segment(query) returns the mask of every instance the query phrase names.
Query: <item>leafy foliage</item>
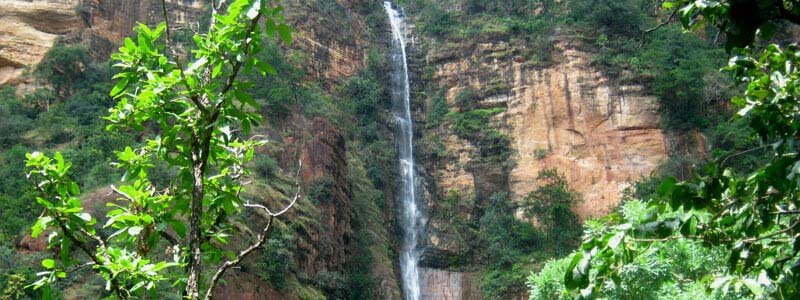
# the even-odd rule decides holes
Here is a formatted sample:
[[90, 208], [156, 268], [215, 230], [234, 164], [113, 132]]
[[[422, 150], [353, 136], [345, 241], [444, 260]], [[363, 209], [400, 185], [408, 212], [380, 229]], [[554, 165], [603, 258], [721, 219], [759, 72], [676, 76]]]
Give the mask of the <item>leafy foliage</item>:
[[554, 169], [546, 169], [539, 172], [537, 178], [538, 188], [527, 195], [523, 201], [526, 217], [535, 219], [540, 228], [544, 233], [544, 237], [548, 245], [556, 252], [568, 253], [572, 251], [580, 240], [582, 230], [580, 219], [571, 209], [582, 201], [581, 196], [569, 187], [565, 178]]
[[[227, 219], [242, 209], [240, 176], [249, 174], [242, 168], [254, 155], [254, 148], [264, 142], [243, 138], [259, 120], [258, 105], [246, 91], [251, 85], [236, 79], [239, 73], [250, 73], [255, 69], [263, 75], [274, 73], [274, 67], [253, 57], [263, 49], [261, 41], [268, 37], [279, 37], [289, 43], [292, 32], [280, 16], [280, 8], [267, 5], [267, 1], [240, 0], [230, 3], [223, 15], [216, 10], [208, 34], [195, 34], [194, 60], [184, 68], [179, 57], [164, 54], [170, 46], [170, 29], [163, 23], [153, 29], [145, 25], [138, 25], [136, 41], [128, 37], [113, 58], [120, 71], [113, 77], [118, 80], [110, 93], [118, 102], [106, 119], [110, 122], [108, 130], [158, 128], [155, 137], [146, 140], [144, 146], [116, 152], [118, 168], [124, 170], [123, 184], [114, 190], [121, 197], [107, 214], [104, 229], [114, 231], [110, 236], [100, 235], [95, 227], [98, 220], [82, 208], [79, 185], [70, 179], [68, 172], [72, 167], [58, 152], [51, 158], [39, 152], [27, 155], [28, 176], [37, 186], [37, 202], [44, 207], [44, 212], [32, 229], [34, 238], [53, 227], [49, 243], [62, 249], [59, 261], [47, 259], [41, 261], [46, 270], [34, 287], [41, 287], [66, 276], [65, 270], [79, 262], [71, 253], [74, 248], [88, 257], [89, 265], [107, 280], [106, 288], [120, 298], [128, 298], [154, 288], [159, 281], [170, 279], [185, 285], [185, 297], [199, 299], [201, 267], [221, 261], [227, 238], [234, 229]], [[167, 187], [156, 187], [147, 174], [155, 165], [154, 160], [164, 161], [178, 172]], [[206, 297], [210, 297], [219, 275], [264, 242], [269, 235], [269, 224], [256, 243], [221, 265], [208, 285]], [[171, 257], [158, 254], [155, 250], [165, 240]], [[187, 265], [186, 272], [163, 272], [168, 267]], [[263, 26], [258, 21], [267, 20]], [[188, 226], [182, 222], [188, 218]]]
[[287, 288], [289, 272], [293, 265], [295, 248], [294, 239], [292, 235], [286, 230], [277, 230], [273, 233], [274, 237], [270, 239], [261, 254], [260, 259], [256, 262], [255, 266], [258, 271], [258, 275], [263, 281], [268, 282], [271, 286], [281, 290]]
[[[726, 295], [722, 292], [706, 289], [707, 285], [722, 271], [726, 258], [722, 249], [705, 247], [701, 242], [690, 240], [671, 240], [641, 248], [642, 253], [620, 268], [618, 279], [607, 283], [591, 296], [597, 298], [630, 299], [743, 299], [748, 298], [741, 293], [730, 293]], [[531, 292], [530, 299], [572, 299], [565, 286], [564, 278], [577, 254], [573, 254], [564, 258], [547, 262], [538, 273], [532, 273], [527, 282]], [[604, 223], [619, 218], [632, 222], [640, 222], [647, 219], [652, 210], [644, 203], [636, 200], [625, 203], [617, 214], [608, 216], [598, 221], [590, 221], [587, 225], [587, 234], [595, 234], [608, 229]], [[616, 250], [621, 253], [632, 250], [633, 243], [627, 242], [620, 244]], [[590, 267], [600, 266], [603, 262], [592, 262]]]
[[490, 198], [486, 211], [480, 220], [480, 229], [479, 236], [486, 248], [482, 253], [489, 264], [482, 278], [481, 287], [488, 299], [506, 299], [524, 290], [525, 275], [529, 270], [524, 258], [536, 248], [537, 242], [537, 233], [530, 223], [517, 220], [514, 216], [514, 209], [508, 196], [503, 193], [495, 193]]

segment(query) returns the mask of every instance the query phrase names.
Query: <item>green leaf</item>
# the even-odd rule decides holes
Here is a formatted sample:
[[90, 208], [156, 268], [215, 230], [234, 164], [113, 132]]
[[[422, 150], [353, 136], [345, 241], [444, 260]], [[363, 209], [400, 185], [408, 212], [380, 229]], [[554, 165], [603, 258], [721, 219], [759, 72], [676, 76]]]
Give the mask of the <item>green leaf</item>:
[[693, 236], [697, 234], [697, 225], [698, 221], [696, 216], [692, 216], [689, 220], [684, 226], [685, 230], [684, 234], [691, 236]]
[[117, 82], [109, 94], [111, 97], [115, 97], [122, 93], [125, 89], [129, 83], [129, 79], [126, 77]]
[[53, 269], [55, 266], [55, 261], [52, 259], [46, 259], [41, 262], [42, 266], [46, 268], [47, 269]]
[[568, 289], [573, 290], [580, 288], [586, 287], [588, 284], [588, 253], [584, 252], [576, 252], [575, 256], [571, 260], [564, 278], [565, 285]]
[[216, 64], [212, 71], [212, 79], [217, 77], [221, 72], [224, 64], [222, 63], [224, 62], [220, 62]]
[[180, 221], [176, 220], [172, 220], [171, 222], [170, 220], [170, 224], [175, 231], [180, 237], [184, 237], [186, 233], [186, 227], [184, 223]]
[[71, 182], [69, 187], [69, 191], [71, 195], [75, 196], [80, 194], [80, 190], [78, 184], [74, 182]]
[[266, 76], [266, 74], [273, 76], [277, 75], [277, 71], [271, 64], [261, 61], [259, 61], [255, 66], [262, 74], [262, 76]]
[[772, 22], [768, 21], [764, 23], [758, 28], [758, 33], [761, 37], [761, 38], [765, 40], [769, 40], [772, 39], [777, 32], [779, 27]]
[[674, 189], [676, 185], [677, 181], [675, 178], [670, 176], [664, 179], [659, 186], [657, 191], [659, 196], [667, 196], [671, 194]]
[[609, 241], [608, 243], [608, 247], [611, 249], [616, 249], [619, 245], [620, 243], [623, 239], [625, 235], [625, 232], [619, 232], [613, 236]]
[[238, 99], [242, 102], [253, 107], [257, 107], [258, 105], [257, 103], [252, 96], [245, 92], [243, 92], [237, 89], [238, 90], [234, 90], [234, 93], [237, 99]]
[[52, 217], [48, 216], [44, 216], [39, 218], [35, 224], [33, 225], [32, 230], [31, 237], [36, 238], [46, 229], [48, 225], [53, 219]]
[[133, 41], [130, 37], [126, 37], [124, 40], [124, 46], [128, 51], [137, 49], [137, 47]]
[[764, 293], [764, 289], [759, 283], [754, 280], [749, 278], [746, 278], [742, 280], [742, 281], [747, 288], [757, 297], [761, 297]]

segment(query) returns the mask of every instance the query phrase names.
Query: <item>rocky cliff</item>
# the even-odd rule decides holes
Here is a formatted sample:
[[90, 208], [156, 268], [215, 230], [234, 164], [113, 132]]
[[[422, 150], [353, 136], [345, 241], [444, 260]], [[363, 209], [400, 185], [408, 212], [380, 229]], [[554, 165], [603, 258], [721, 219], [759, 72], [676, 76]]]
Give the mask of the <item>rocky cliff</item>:
[[[357, 251], [358, 229], [369, 234], [368, 238], [372, 243], [367, 250], [371, 255], [372, 267], [365, 271], [374, 283], [373, 298], [399, 299], [398, 281], [394, 270], [395, 258], [390, 256], [394, 241], [391, 236], [394, 216], [392, 210], [380, 211], [373, 207], [355, 208], [354, 199], [358, 194], [353, 179], [363, 175], [351, 174], [363, 170], [362, 161], [351, 158], [351, 137], [345, 136], [345, 129], [339, 127], [343, 120], [307, 115], [294, 109], [289, 118], [269, 128], [257, 129], [283, 148], [279, 151], [269, 150], [261, 153], [275, 157], [285, 170], [294, 170], [298, 158], [303, 164], [300, 181], [305, 195], [316, 186], [323, 186], [325, 198], [312, 203], [309, 199], [288, 217], [285, 225], [296, 229], [296, 251], [292, 268], [293, 285], [289, 289], [275, 290], [264, 284], [249, 267], [228, 274], [226, 280], [232, 283], [221, 288], [217, 296], [224, 299], [260, 299], [275, 297], [290, 299], [324, 298], [323, 288], [314, 283], [330, 275], [331, 285], [341, 284], [341, 277], [353, 260], [364, 254]], [[89, 0], [2, 0], [0, 12], [0, 85], [14, 85], [22, 93], [37, 86], [31, 72], [51, 48], [58, 43], [81, 43], [87, 46], [97, 60], [105, 60], [125, 36], [129, 36], [136, 22], [154, 24], [164, 20], [160, 0], [136, 1]], [[294, 44], [286, 47], [287, 57], [296, 58], [307, 77], [297, 84], [321, 85], [320, 93], [333, 93], [338, 83], [360, 71], [365, 65], [367, 49], [378, 40], [366, 23], [369, 1], [302, 1], [288, 0], [282, 2], [287, 20], [294, 28]], [[207, 1], [167, 0], [166, 4], [171, 24], [180, 31], [196, 30], [207, 11]], [[274, 187], [252, 187], [255, 194], [249, 196], [267, 201], [282, 192]], [[386, 190], [387, 198], [375, 200], [391, 202], [393, 192]], [[371, 214], [369, 220], [355, 220], [365, 212]], [[251, 258], [247, 265], [252, 267], [259, 258]], [[392, 204], [370, 203], [391, 208]]]
[[58, 36], [78, 30], [83, 27], [83, 23], [75, 10], [79, 0], [51, 1], [35, 1], [5, 0], [0, 2], [3, 8], [0, 12], [0, 85], [21, 83], [21, 78], [25, 70], [39, 62], [54, 43]]
[[[427, 76], [431, 82], [418, 84], [427, 86], [428, 91], [440, 89], [451, 112], [457, 113], [473, 109], [483, 109], [494, 113], [482, 127], [496, 129], [507, 141], [506, 156], [491, 153], [491, 141], [480, 135], [476, 138], [458, 132], [457, 123], [450, 120], [422, 131], [426, 143], [420, 146], [428, 177], [430, 217], [427, 252], [423, 265], [453, 271], [475, 268], [462, 262], [473, 254], [474, 233], [452, 224], [455, 219], [475, 223], [489, 196], [496, 192], [506, 193], [517, 203], [537, 186], [537, 176], [540, 170], [554, 168], [566, 177], [571, 187], [582, 194], [584, 201], [573, 209], [582, 218], [603, 216], [619, 203], [624, 189], [633, 181], [650, 175], [667, 156], [665, 136], [660, 127], [658, 99], [646, 93], [644, 86], [619, 83], [591, 65], [591, 54], [583, 51], [568, 39], [557, 39], [552, 62], [546, 65], [530, 64], [521, 54], [527, 45], [511, 40], [496, 39], [479, 42], [466, 40], [454, 41], [431, 40], [418, 49], [417, 62], [420, 68], [428, 68], [428, 74], [419, 73], [420, 78]], [[442, 286], [449, 290], [436, 293], [457, 294], [476, 288], [463, 282], [460, 287], [448, 276], [432, 276], [429, 286]], [[419, 93], [418, 118], [425, 119], [430, 113], [434, 96], [429, 91], [426, 97]], [[475, 99], [466, 109], [462, 103], [465, 92]], [[457, 206], [442, 203], [459, 194]]]
[[[101, 60], [108, 57], [122, 38], [129, 35], [137, 21], [152, 24], [163, 20], [161, 1], [113, 1], [91, 0], [2, 0], [0, 4], [4, 8], [0, 13], [0, 86], [8, 84], [15, 85], [31, 82], [32, 77], [26, 75], [26, 71], [31, 70], [55, 44], [60, 39], [69, 43], [80, 42], [89, 45], [95, 57]], [[204, 0], [167, 0], [166, 5], [172, 22], [179, 26], [185, 27], [196, 23], [204, 10]]]
[[[565, 41], [557, 43], [557, 60], [548, 67], [533, 67], [516, 56], [513, 43], [501, 41], [489, 43], [444, 44], [433, 47], [426, 58], [436, 69], [433, 80], [447, 89], [446, 96], [449, 106], [456, 107], [455, 100], [460, 91], [468, 88], [476, 90], [478, 107], [502, 109], [487, 126], [495, 126], [510, 137], [513, 164], [508, 173], [509, 191], [514, 199], [519, 199], [535, 188], [538, 171], [547, 168], [555, 168], [565, 175], [573, 187], [582, 194], [586, 202], [575, 208], [581, 217], [600, 216], [606, 213], [619, 202], [622, 190], [632, 181], [649, 175], [666, 156], [665, 138], [661, 130], [658, 101], [654, 96], [648, 95], [642, 86], [620, 84], [604, 76], [602, 72], [590, 65], [590, 55]], [[430, 170], [440, 192], [452, 190], [473, 193], [477, 184], [474, 173], [465, 168], [477, 147], [446, 129], [442, 138], [448, 158]]]

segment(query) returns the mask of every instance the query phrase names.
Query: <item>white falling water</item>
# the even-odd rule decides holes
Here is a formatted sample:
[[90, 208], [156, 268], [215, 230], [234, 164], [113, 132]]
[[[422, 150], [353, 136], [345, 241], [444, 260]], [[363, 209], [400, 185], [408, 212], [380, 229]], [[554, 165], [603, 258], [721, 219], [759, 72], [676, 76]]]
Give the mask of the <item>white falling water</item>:
[[406, 52], [405, 31], [405, 24], [402, 14], [397, 10], [393, 8], [390, 2], [386, 1], [384, 5], [391, 24], [393, 43], [391, 59], [394, 70], [391, 77], [394, 111], [398, 126], [398, 135], [399, 155], [402, 184], [400, 191], [400, 223], [403, 233], [403, 239], [400, 251], [400, 264], [402, 276], [402, 284], [404, 299], [409, 300], [417, 300], [421, 299], [420, 280], [418, 264], [421, 253], [417, 243], [425, 222], [424, 217], [417, 204], [416, 172], [413, 151], [413, 123], [410, 106], [410, 92]]

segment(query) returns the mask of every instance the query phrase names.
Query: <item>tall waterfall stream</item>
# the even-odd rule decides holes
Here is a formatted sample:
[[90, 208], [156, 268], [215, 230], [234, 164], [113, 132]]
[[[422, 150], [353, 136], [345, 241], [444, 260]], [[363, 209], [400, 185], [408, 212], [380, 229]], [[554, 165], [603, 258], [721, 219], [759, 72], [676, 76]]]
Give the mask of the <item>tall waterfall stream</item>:
[[400, 253], [400, 262], [403, 294], [405, 300], [417, 300], [421, 299], [420, 278], [418, 264], [421, 254], [418, 244], [425, 222], [425, 216], [418, 206], [417, 197], [417, 176], [415, 166], [413, 146], [413, 123], [410, 106], [410, 90], [406, 52], [405, 29], [405, 21], [401, 12], [394, 8], [387, 0], [384, 4], [391, 25], [392, 37], [391, 61], [393, 69], [391, 76], [392, 85], [391, 89], [393, 105], [393, 112], [396, 119], [399, 151], [399, 159], [402, 183], [398, 196], [400, 201], [399, 220], [403, 235]]

